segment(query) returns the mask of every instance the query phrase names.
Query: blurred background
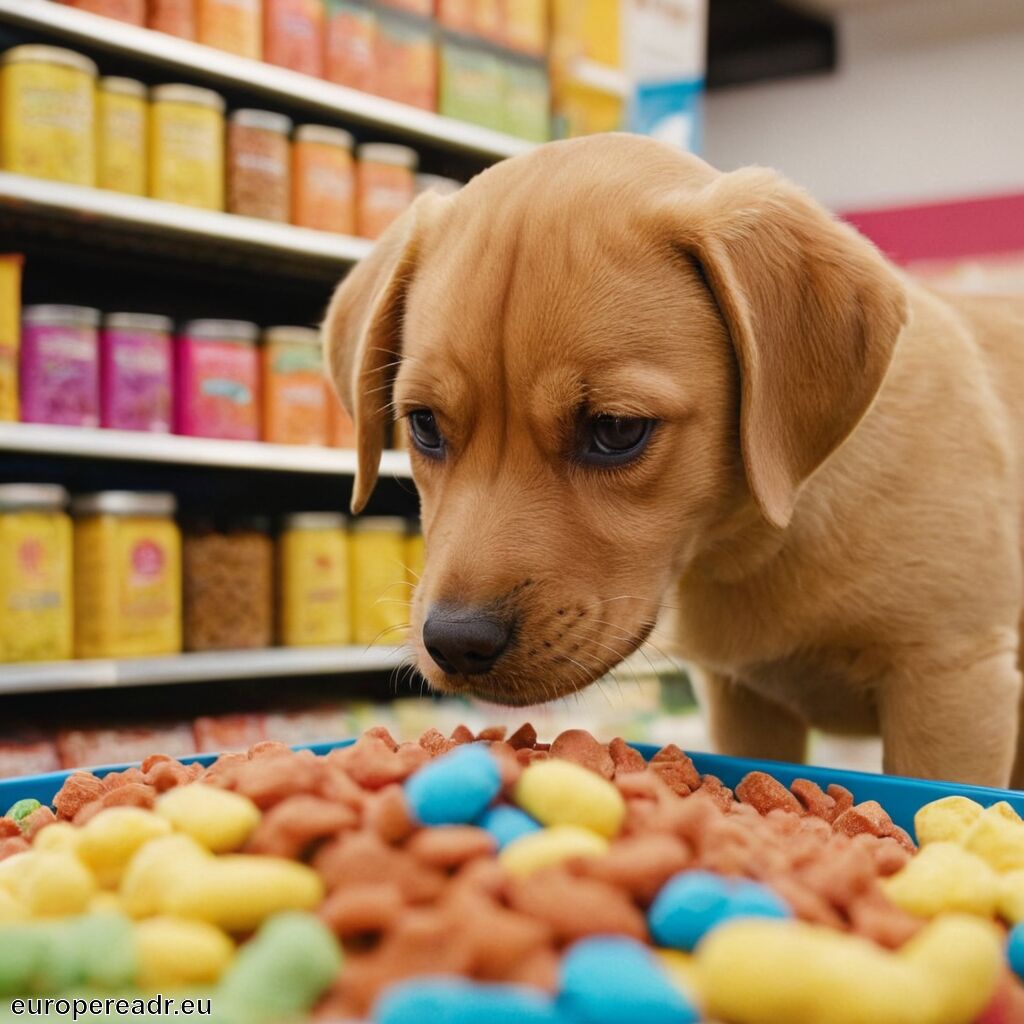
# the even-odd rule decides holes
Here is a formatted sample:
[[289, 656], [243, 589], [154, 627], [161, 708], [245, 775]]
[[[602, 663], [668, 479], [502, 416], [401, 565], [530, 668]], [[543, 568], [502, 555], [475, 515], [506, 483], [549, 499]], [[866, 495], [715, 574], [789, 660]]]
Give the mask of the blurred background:
[[[316, 328], [334, 284], [420, 191], [453, 192], [480, 170], [547, 140], [616, 129], [644, 133], [697, 153], [724, 171], [752, 163], [777, 168], [860, 229], [911, 273], [958, 290], [1024, 292], [1024, 4], [1015, 0], [89, 0], [0, 0], [0, 776], [247, 745], [265, 737], [294, 742], [334, 739], [380, 723], [405, 736], [436, 726], [534, 723], [543, 735], [579, 725], [600, 734], [701, 748], [707, 740], [685, 672], [654, 642], [578, 699], [516, 712], [429, 697], [401, 651], [410, 595], [423, 562], [416, 498], [399, 432], [385, 454], [381, 483], [365, 516], [346, 519], [354, 466], [352, 426], [324, 381]], [[849, 767], [878, 767], [878, 744], [815, 739], [814, 760]]]

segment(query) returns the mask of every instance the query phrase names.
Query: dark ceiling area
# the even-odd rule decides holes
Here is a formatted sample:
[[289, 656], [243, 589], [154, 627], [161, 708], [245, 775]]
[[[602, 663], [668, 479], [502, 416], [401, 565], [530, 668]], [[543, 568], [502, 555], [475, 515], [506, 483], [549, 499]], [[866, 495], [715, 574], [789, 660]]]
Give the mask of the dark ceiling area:
[[830, 20], [806, 12], [776, 0], [709, 0], [709, 17], [707, 83], [708, 89], [719, 89], [768, 80], [833, 71], [836, 67], [837, 53], [835, 29]]

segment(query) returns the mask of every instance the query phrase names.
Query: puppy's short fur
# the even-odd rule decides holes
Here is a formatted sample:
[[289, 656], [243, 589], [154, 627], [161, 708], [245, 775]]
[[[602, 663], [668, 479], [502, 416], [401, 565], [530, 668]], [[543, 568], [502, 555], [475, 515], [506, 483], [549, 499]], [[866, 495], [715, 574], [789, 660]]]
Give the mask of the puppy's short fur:
[[[809, 725], [840, 732], [882, 731], [887, 771], [997, 785], [1009, 783], [1017, 749], [1024, 415], [1024, 305], [1020, 300], [942, 297], [906, 279], [860, 236], [777, 175], [757, 168], [722, 175], [700, 160], [638, 136], [610, 135], [556, 143], [494, 166], [452, 198], [423, 196], [337, 289], [325, 323], [325, 340], [337, 392], [356, 420], [359, 463], [352, 506], [362, 508], [374, 484], [386, 425], [416, 409], [432, 409], [448, 444], [443, 460], [412, 454], [427, 540], [428, 561], [411, 610], [411, 640], [420, 668], [435, 688], [525, 704], [577, 691], [639, 646], [666, 605], [674, 611], [677, 648], [699, 674], [717, 749], [729, 754], [799, 760]], [[485, 675], [445, 675], [424, 651], [420, 632], [426, 611], [438, 601], [496, 609], [516, 622], [510, 646]], [[573, 457], [573, 430], [581, 411], [657, 419], [648, 449], [638, 461], [613, 469], [583, 466]]]

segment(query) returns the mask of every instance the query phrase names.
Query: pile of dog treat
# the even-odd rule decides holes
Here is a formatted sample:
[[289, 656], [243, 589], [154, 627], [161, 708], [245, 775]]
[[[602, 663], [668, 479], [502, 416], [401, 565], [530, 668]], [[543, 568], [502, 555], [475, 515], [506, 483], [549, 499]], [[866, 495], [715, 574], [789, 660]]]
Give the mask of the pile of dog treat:
[[1005, 1024], [1024, 1019], [1024, 857], [1024, 822], [1004, 803], [987, 808], [955, 796], [923, 807], [915, 823], [921, 850], [876, 802], [857, 803], [846, 788], [796, 781], [789, 790], [765, 773], [752, 772], [732, 792], [713, 776], [701, 776], [684, 752], [669, 745], [648, 763], [621, 739], [606, 745], [575, 729], [546, 745], [526, 725], [508, 738], [499, 728], [474, 736], [461, 726], [449, 739], [432, 729], [416, 743], [397, 744], [382, 728], [322, 757], [267, 742], [203, 768], [156, 755], [136, 768], [102, 777], [75, 772], [49, 807], [21, 800], [0, 822], [0, 1017], [13, 998], [55, 995], [78, 1000], [78, 1020], [114, 1020], [109, 997], [144, 1000], [152, 993], [208, 1000], [216, 1024], [258, 1024], [299, 1019], [515, 1024], [678, 1024], [710, 1020], [743, 1024]]

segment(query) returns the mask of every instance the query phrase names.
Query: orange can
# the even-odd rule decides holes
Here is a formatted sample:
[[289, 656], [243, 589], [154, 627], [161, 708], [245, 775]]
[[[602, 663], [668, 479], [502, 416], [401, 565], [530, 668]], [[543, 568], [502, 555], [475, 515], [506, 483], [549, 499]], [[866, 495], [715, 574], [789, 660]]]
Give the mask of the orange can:
[[354, 144], [352, 136], [344, 130], [322, 125], [301, 125], [295, 130], [292, 157], [292, 221], [299, 226], [351, 235], [355, 233], [355, 173], [352, 149]]
[[319, 332], [310, 328], [285, 326], [270, 328], [263, 333], [263, 403], [262, 420], [263, 440], [283, 444], [324, 445], [326, 441], [327, 409]]
[[325, 30], [325, 64], [324, 75], [329, 81], [365, 92], [372, 92], [375, 80], [374, 45], [376, 27], [375, 12], [359, 0], [327, 0], [327, 18]]
[[264, 22], [263, 59], [270, 63], [320, 78], [323, 73], [323, 52], [324, 10], [322, 0], [264, 0]]
[[373, 143], [359, 146], [357, 150], [357, 232], [361, 237], [376, 239], [412, 202], [415, 196], [415, 172], [418, 159], [416, 152], [410, 148], [391, 144]]
[[196, 37], [196, 19], [195, 0], [150, 0], [147, 25], [152, 29], [193, 41]]
[[262, 0], [197, 0], [197, 38], [199, 42], [241, 56], [257, 60], [262, 57]]
[[67, 5], [82, 10], [141, 26], [145, 24], [146, 8], [146, 0], [63, 0]]

